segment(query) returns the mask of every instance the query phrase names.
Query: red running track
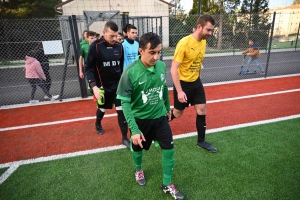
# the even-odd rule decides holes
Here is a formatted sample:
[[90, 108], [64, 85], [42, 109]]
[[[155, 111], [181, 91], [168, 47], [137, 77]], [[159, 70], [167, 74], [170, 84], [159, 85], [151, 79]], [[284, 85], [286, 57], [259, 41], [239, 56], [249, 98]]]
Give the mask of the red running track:
[[[209, 101], [221, 99], [239, 97], [267, 93], [291, 90], [300, 88], [300, 76], [294, 76], [294, 77], [278, 78], [210, 86], [205, 87], [208, 102], [207, 107], [207, 129], [219, 128], [222, 127], [293, 115], [300, 114], [300, 91], [269, 95], [265, 96], [211, 103]], [[34, 158], [74, 152], [121, 144], [121, 134], [118, 127], [116, 117], [108, 117], [103, 119], [103, 126], [106, 134], [102, 135], [95, 134], [94, 120], [89, 120], [52, 125], [38, 127], [4, 131], [0, 132], [0, 164], [9, 162]], [[0, 110], [0, 128], [5, 128], [33, 124], [44, 123], [63, 120], [94, 116], [96, 110], [94, 100], [81, 100], [83, 101], [70, 102], [11, 109], [4, 110]], [[196, 131], [195, 122], [195, 112], [193, 107], [188, 107], [181, 118], [170, 122], [171, 127], [174, 135]], [[173, 96], [171, 91], [170, 93], [171, 105]], [[106, 114], [115, 113], [112, 109]]]

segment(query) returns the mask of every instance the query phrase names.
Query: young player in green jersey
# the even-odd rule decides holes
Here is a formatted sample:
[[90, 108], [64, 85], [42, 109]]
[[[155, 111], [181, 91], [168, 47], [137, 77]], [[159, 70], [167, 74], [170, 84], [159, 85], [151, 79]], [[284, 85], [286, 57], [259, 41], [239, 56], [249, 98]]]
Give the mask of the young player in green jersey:
[[143, 149], [148, 150], [154, 140], [158, 142], [162, 150], [162, 157], [163, 179], [161, 190], [166, 193], [168, 192], [176, 199], [184, 199], [184, 197], [175, 187], [171, 181], [174, 164], [174, 149], [172, 133], [166, 116], [170, 117], [170, 104], [168, 92], [168, 88], [166, 84], [166, 66], [163, 62], [159, 61], [160, 53], [162, 46], [161, 41], [158, 35], [154, 33], [145, 33], [140, 39], [140, 46], [139, 50], [140, 56], [137, 60], [132, 63], [124, 70], [119, 83], [117, 91], [117, 98], [121, 100], [122, 107], [126, 120], [132, 132], [131, 141], [132, 154], [135, 165], [135, 174], [136, 182], [140, 185], [145, 185], [146, 183], [142, 166]]
[[84, 78], [83, 68], [84, 64], [86, 61], [89, 48], [91, 43], [96, 40], [96, 33], [92, 31], [87, 31], [86, 36], [86, 40], [84, 40], [81, 44], [80, 52], [79, 63], [79, 74], [80, 78]]

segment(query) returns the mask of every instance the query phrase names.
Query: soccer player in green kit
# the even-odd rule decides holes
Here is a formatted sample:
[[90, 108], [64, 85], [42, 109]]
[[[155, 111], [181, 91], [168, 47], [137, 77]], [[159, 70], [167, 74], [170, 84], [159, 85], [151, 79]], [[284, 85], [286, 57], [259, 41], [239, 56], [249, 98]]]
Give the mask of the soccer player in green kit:
[[133, 160], [135, 164], [135, 178], [137, 183], [142, 186], [146, 184], [146, 181], [142, 167], [142, 163], [143, 149], [148, 150], [151, 145], [153, 140], [159, 143], [162, 150], [162, 157], [163, 179], [161, 190], [166, 193], [168, 192], [176, 199], [184, 199], [184, 197], [175, 187], [171, 181], [174, 164], [174, 147], [172, 133], [166, 116], [170, 117], [170, 104], [168, 92], [168, 88], [166, 84], [166, 66], [164, 62], [158, 61], [162, 47], [161, 41], [158, 35], [154, 33], [145, 33], [140, 39], [139, 58], [128, 66], [124, 70], [119, 83], [117, 91], [117, 98], [121, 100], [122, 108], [127, 122], [131, 130], [131, 144]]

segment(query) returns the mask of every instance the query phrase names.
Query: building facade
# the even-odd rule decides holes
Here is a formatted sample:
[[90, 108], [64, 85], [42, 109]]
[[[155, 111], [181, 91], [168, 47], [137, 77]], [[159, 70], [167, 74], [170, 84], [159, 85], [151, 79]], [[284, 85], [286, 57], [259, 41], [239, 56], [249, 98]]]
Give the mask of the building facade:
[[[55, 6], [56, 10], [61, 12], [64, 15], [83, 15], [83, 11], [100, 11], [106, 12], [110, 11], [112, 12], [119, 11], [119, 13], [127, 13], [129, 17], [137, 18], [140, 17], [144, 20], [148, 17], [164, 17], [169, 16], [169, 7], [175, 6], [163, 0], [105, 0], [68, 0]], [[146, 30], [152, 31], [157, 33], [158, 35], [161, 30], [163, 41], [163, 46], [168, 48], [169, 44], [169, 20], [160, 20], [159, 23], [150, 22], [146, 21], [138, 25], [134, 24], [138, 28], [138, 32], [142, 33]], [[96, 21], [89, 26], [88, 29], [97, 32], [101, 34], [105, 23], [105, 21]], [[120, 27], [119, 30], [120, 32], [122, 27]], [[120, 23], [117, 24], [120, 26]]]
[[276, 12], [275, 22], [274, 27], [274, 36], [290, 36], [288, 35], [297, 33], [300, 21], [300, 5], [289, 5], [291, 6], [286, 6], [274, 8], [275, 9], [270, 9], [269, 12], [272, 13]]

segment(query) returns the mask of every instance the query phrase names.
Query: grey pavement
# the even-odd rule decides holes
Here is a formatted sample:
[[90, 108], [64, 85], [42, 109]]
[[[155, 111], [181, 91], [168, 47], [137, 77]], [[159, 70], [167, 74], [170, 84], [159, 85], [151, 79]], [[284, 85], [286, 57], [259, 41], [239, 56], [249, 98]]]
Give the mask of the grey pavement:
[[[273, 50], [270, 56], [266, 76], [259, 73], [258, 67], [254, 64], [251, 65], [251, 71], [257, 71], [257, 74], [247, 75], [239, 75], [240, 69], [242, 65], [247, 65], [242, 63], [243, 59], [243, 55], [239, 52], [235, 52], [235, 56], [231, 53], [221, 54], [206, 54], [203, 64], [204, 68], [202, 71], [201, 79], [204, 84], [248, 79], [259, 78], [269, 76], [277, 76], [291, 74], [300, 74], [300, 50], [296, 51], [293, 49], [286, 49], [282, 50]], [[31, 87], [25, 77], [24, 70], [23, 72], [24, 65], [15, 65], [17, 66], [0, 67], [0, 104], [1, 108], [5, 108], [5, 106], [24, 104], [28, 104], [30, 97]], [[64, 60], [55, 60], [54, 63], [50, 63], [50, 72], [52, 80], [52, 86], [49, 92], [54, 95], [59, 94], [63, 91], [63, 100], [77, 98], [81, 97], [76, 65], [72, 64], [69, 64], [66, 69], [66, 73], [65, 82], [63, 82]], [[167, 83], [170, 88], [173, 85], [170, 73], [171, 62], [172, 57], [166, 57], [162, 60], [167, 64]], [[50, 100], [43, 100], [44, 95], [41, 89], [38, 86], [36, 93], [36, 98], [42, 102], [46, 102]], [[263, 51], [261, 51], [261, 61], [264, 68], [267, 66], [267, 54]], [[247, 55], [246, 60], [247, 61], [249, 57]]]

